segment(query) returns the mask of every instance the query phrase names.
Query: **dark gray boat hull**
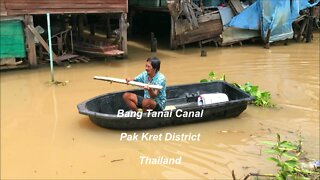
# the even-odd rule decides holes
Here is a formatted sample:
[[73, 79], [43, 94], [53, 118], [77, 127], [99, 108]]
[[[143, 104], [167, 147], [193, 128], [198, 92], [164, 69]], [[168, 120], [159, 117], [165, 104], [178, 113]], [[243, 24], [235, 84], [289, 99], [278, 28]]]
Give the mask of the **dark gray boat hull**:
[[[172, 110], [172, 115], [169, 117], [147, 117], [148, 113], [144, 113], [141, 119], [134, 117], [117, 117], [117, 113], [119, 109], [129, 110], [128, 108], [122, 100], [122, 95], [125, 91], [105, 94], [92, 98], [77, 105], [80, 114], [88, 115], [92, 122], [102, 127], [114, 129], [144, 129], [161, 127], [165, 126], [182, 124], [198, 122], [224, 118], [236, 117], [246, 109], [248, 102], [254, 100], [251, 96], [239, 89], [223, 81], [214, 81], [216, 82], [190, 84], [167, 87], [167, 105], [173, 105], [178, 109]], [[199, 106], [196, 101], [199, 94], [214, 93], [219, 93], [226, 93], [230, 101], [225, 102]], [[177, 117], [175, 112], [179, 109], [185, 112], [191, 112], [189, 111], [199, 112], [203, 111], [202, 117]], [[143, 90], [133, 90], [132, 92], [137, 94], [143, 96]], [[178, 116], [182, 114], [179, 112]]]

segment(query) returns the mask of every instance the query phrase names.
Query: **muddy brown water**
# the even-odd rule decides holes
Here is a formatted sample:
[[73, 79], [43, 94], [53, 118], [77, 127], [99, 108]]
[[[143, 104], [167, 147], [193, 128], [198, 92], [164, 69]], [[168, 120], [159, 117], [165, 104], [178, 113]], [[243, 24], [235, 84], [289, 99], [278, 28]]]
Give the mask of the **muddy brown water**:
[[[269, 49], [265, 49], [258, 45], [249, 45], [218, 48], [206, 47], [207, 57], [201, 57], [199, 48], [191, 47], [174, 51], [159, 49], [155, 55], [151, 53], [146, 45], [135, 42], [129, 42], [130, 59], [124, 60], [105, 59], [86, 63], [72, 64], [70, 68], [62, 67], [55, 67], [55, 80], [68, 82], [66, 86], [50, 86], [46, 83], [50, 80], [50, 67], [43, 67], [35, 69], [1, 72], [1, 179], [8, 179], [151, 179], [232, 179], [231, 173], [233, 169], [237, 177], [242, 177], [250, 172], [275, 173], [277, 167], [270, 161], [266, 160], [267, 155], [261, 152], [267, 148], [259, 143], [265, 140], [275, 141], [277, 132], [287, 140], [296, 141], [299, 131], [304, 139], [303, 149], [311, 159], [320, 159], [319, 154], [319, 34], [316, 34], [312, 43], [291, 43], [287, 46], [277, 43]], [[228, 81], [242, 83], [249, 81], [258, 85], [261, 89], [270, 91], [277, 108], [273, 109], [250, 106], [239, 116], [234, 118], [141, 131], [128, 131], [140, 134], [147, 132], [153, 134], [170, 133], [201, 134], [200, 141], [151, 141], [147, 142], [139, 140], [134, 142], [120, 141], [120, 134], [124, 132], [101, 128], [92, 123], [86, 116], [78, 114], [76, 105], [87, 99], [104, 93], [130, 89], [134, 87], [117, 84], [111, 84], [91, 79], [96, 75], [106, 75], [116, 77], [134, 76], [144, 70], [144, 59], [154, 55], [158, 56], [162, 61], [161, 71], [167, 76], [167, 85], [173, 85], [198, 82], [201, 78], [205, 78], [212, 69], [219, 75], [225, 74]], [[182, 158], [182, 163], [173, 165], [152, 165], [140, 164], [140, 156]]]

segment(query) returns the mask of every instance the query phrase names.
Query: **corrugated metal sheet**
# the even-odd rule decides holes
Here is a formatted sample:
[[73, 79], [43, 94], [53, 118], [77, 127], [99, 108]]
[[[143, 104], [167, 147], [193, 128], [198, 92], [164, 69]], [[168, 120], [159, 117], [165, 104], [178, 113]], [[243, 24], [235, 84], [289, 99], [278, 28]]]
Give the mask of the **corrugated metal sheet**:
[[[34, 14], [41, 14], [50, 13], [54, 14], [67, 13], [101, 13], [124, 12], [128, 12], [128, 0], [5, 0], [1, 0], [1, 5], [4, 1], [5, 9], [7, 15], [11, 15]], [[2, 5], [1, 10], [2, 12]], [[1, 14], [3, 17], [2, 13]]]

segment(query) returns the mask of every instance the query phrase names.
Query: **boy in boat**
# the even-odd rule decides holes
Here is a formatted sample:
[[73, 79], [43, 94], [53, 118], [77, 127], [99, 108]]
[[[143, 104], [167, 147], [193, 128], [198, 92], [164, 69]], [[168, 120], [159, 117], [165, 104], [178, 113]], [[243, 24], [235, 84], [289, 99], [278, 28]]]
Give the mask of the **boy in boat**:
[[165, 108], [166, 100], [167, 102], [166, 95], [166, 81], [165, 76], [161, 73], [159, 72], [160, 68], [161, 61], [157, 58], [155, 57], [151, 57], [146, 60], [145, 69], [145, 71], [140, 74], [133, 79], [131, 78], [126, 78], [127, 83], [128, 82], [133, 80], [134, 81], [145, 83], [145, 84], [159, 85], [163, 87], [161, 90], [151, 88], [147, 85], [144, 88], [144, 97], [136, 95], [137, 94], [127, 92], [123, 94], [123, 99], [124, 101], [130, 109], [137, 112], [138, 108], [142, 108], [144, 113], [148, 109], [152, 109], [155, 111], [161, 111]]

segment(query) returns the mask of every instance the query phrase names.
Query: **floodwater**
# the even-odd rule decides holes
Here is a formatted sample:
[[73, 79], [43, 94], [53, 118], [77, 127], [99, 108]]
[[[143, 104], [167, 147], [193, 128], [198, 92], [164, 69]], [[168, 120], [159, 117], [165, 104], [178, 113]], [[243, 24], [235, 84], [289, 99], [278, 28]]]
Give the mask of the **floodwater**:
[[[171, 51], [161, 47], [156, 54], [149, 53], [149, 47], [143, 43], [129, 42], [129, 59], [123, 60], [107, 59], [75, 64], [70, 67], [55, 67], [55, 80], [68, 82], [66, 86], [47, 85], [50, 78], [50, 71], [49, 67], [1, 72], [1, 179], [158, 179], [232, 179], [232, 169], [238, 179], [249, 173], [276, 173], [276, 165], [265, 159], [269, 156], [262, 152], [267, 148], [259, 142], [267, 140], [276, 142], [276, 133], [280, 134], [281, 138], [297, 142], [300, 132], [303, 139], [303, 149], [309, 159], [320, 159], [319, 154], [319, 34], [316, 34], [312, 43], [301, 43], [291, 42], [287, 47], [278, 42], [266, 50], [259, 44], [218, 48], [205, 46], [208, 56], [200, 57], [200, 48], [189, 46], [184, 50]], [[161, 72], [167, 76], [167, 85], [173, 85], [197, 82], [201, 79], [206, 78], [212, 69], [219, 76], [225, 74], [228, 81], [242, 84], [249, 81], [272, 94], [272, 99], [278, 108], [261, 108], [250, 105], [240, 116], [234, 118], [141, 131], [119, 131], [101, 128], [92, 123], [88, 117], [78, 114], [76, 105], [85, 100], [104, 93], [135, 88], [130, 86], [93, 80], [94, 75], [105, 75], [122, 78], [136, 75], [144, 70], [145, 59], [155, 54], [162, 60]], [[200, 141], [120, 141], [120, 135], [125, 132], [141, 135], [145, 132], [152, 134], [171, 133], [200, 134]], [[182, 164], [164, 165], [140, 164], [140, 156], [177, 158], [181, 156]]]

